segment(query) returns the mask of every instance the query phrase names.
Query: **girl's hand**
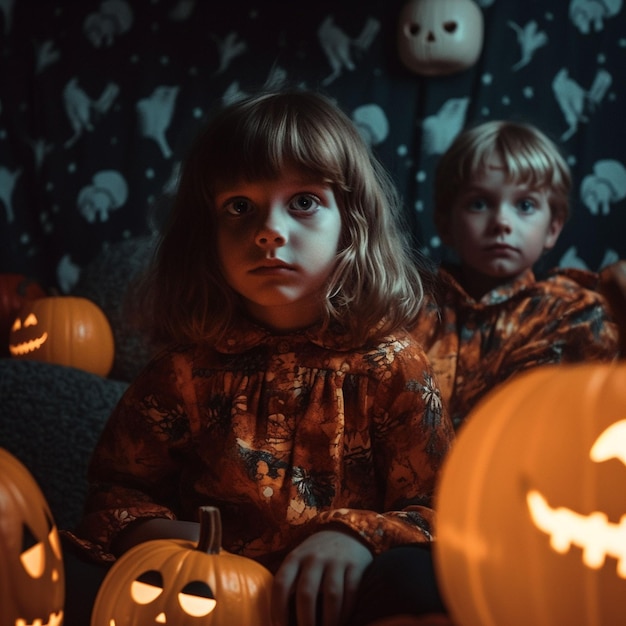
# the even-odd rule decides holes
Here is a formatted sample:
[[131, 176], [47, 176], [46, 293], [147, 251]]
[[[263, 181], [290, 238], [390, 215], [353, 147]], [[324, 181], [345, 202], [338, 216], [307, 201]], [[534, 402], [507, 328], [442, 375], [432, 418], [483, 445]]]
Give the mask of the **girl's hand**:
[[286, 557], [274, 578], [272, 601], [272, 617], [274, 626], [296, 626], [293, 622], [289, 623], [290, 603], [295, 603], [295, 613], [297, 620], [297, 626], [339, 626], [348, 618], [352, 610], [359, 585], [364, 571], [373, 558], [369, 549], [359, 540], [347, 533], [337, 530], [322, 530], [310, 536], [297, 547]]

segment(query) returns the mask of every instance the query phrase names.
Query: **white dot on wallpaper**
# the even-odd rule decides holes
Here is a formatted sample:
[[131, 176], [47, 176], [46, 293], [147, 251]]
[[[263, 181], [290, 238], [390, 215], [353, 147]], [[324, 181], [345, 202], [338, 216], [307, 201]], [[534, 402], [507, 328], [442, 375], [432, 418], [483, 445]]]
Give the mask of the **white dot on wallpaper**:
[[160, 59], [160, 63], [163, 65], [169, 65], [170, 61], [170, 59], [168, 56], [162, 55]]
[[154, 169], [150, 168], [148, 168], [145, 173], [146, 178], [150, 179], [154, 179], [155, 177], [155, 173]]
[[484, 117], [488, 117], [490, 114], [490, 109], [487, 107], [482, 107], [481, 110], [481, 115]]
[[54, 189], [54, 185], [52, 182], [48, 181], [45, 186], [46, 191], [51, 191]]
[[132, 234], [129, 230], [124, 230], [122, 233], [122, 238], [125, 239], [130, 239]]
[[510, 105], [511, 101], [509, 97], [507, 96], [503, 96], [501, 102], [505, 105]]
[[426, 172], [422, 170], [421, 170], [417, 172], [415, 178], [417, 182], [421, 182], [420, 183], [425, 181], [427, 177]]
[[134, 64], [137, 64], [139, 61], [139, 56], [136, 54], [134, 54], [130, 56], [130, 62]]
[[441, 247], [441, 241], [439, 237], [440, 236], [434, 235], [435, 236], [431, 237], [430, 244], [432, 248], [437, 248]]
[[424, 211], [424, 204], [422, 200], [417, 200], [414, 205], [416, 212], [420, 213]]
[[24, 244], [28, 244], [30, 241], [30, 235], [27, 233], [23, 233], [20, 237], [20, 243]]
[[554, 19], [554, 14], [550, 12], [546, 12], [545, 17], [546, 21], [553, 21]]
[[606, 55], [601, 53], [602, 54], [598, 54], [597, 59], [598, 63], [601, 64], [605, 64], [606, 62]]
[[402, 144], [398, 146], [396, 151], [399, 156], [405, 156], [408, 154], [408, 150], [406, 145]]
[[567, 162], [570, 167], [574, 167], [577, 163], [577, 159], [576, 156], [572, 155], [569, 155], [566, 160], [567, 160]]
[[111, 145], [117, 145], [119, 140], [118, 139], [117, 137], [113, 136], [112, 136], [110, 141]]
[[5, 129], [1, 129], [0, 132], [0, 139], [6, 139], [7, 135], [7, 134]]
[[534, 88], [530, 86], [526, 86], [528, 87], [523, 88], [522, 92], [525, 98], [530, 99], [534, 98]]
[[203, 114], [203, 110], [201, 108], [197, 107], [195, 109], [194, 107], [192, 114], [194, 118], [198, 119], [202, 118]]
[[68, 171], [72, 173], [76, 172], [77, 168], [75, 163], [69, 163], [67, 167]]
[[626, 39], [624, 38], [620, 38], [618, 41], [618, 45], [621, 47], [626, 47]]
[[493, 81], [493, 77], [491, 74], [485, 73], [487, 74], [483, 74], [481, 78], [481, 82], [485, 85], [490, 85]]

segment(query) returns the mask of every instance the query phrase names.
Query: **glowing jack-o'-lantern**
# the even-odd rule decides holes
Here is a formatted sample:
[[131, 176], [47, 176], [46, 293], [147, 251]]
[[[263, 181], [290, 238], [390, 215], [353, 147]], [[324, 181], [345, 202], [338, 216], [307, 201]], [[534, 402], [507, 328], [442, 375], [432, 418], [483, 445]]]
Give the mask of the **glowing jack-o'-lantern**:
[[63, 614], [65, 594], [65, 578], [60, 541], [55, 523], [48, 505], [38, 485], [26, 467], [16, 457], [0, 447], [0, 626], [17, 626], [33, 624], [44, 626], [60, 626], [63, 622]]
[[20, 274], [12, 274], [0, 274], [0, 357], [10, 356], [8, 345], [11, 327], [21, 307], [25, 301], [43, 297], [47, 295], [41, 286], [36, 282]]
[[200, 537], [197, 547], [190, 541], [170, 539], [153, 540], [138, 545], [126, 552], [110, 569], [99, 590], [92, 613], [91, 626], [143, 626], [147, 624], [171, 624], [177, 626], [265, 626], [270, 624], [270, 594], [273, 577], [269, 571], [253, 560], [224, 551], [221, 547], [221, 521], [219, 510], [214, 507], [200, 507]]
[[626, 403], [626, 363], [545, 366], [514, 377], [487, 396], [468, 417], [443, 468], [437, 494], [438, 532], [435, 544], [435, 563], [443, 596], [455, 622], [460, 626], [551, 624], [626, 625]]
[[397, 42], [399, 58], [406, 67], [417, 74], [430, 76], [451, 74], [471, 67], [477, 60], [482, 50], [484, 26], [482, 13], [479, 7], [471, 0], [409, 0], [403, 7], [399, 16]]
[[86, 298], [65, 296], [56, 296], [43, 298], [27, 302], [23, 305], [12, 327], [9, 338], [9, 349], [12, 356], [19, 359], [36, 360], [73, 367], [106, 377], [111, 369], [114, 357], [114, 340], [111, 327], [105, 315], [97, 305]]

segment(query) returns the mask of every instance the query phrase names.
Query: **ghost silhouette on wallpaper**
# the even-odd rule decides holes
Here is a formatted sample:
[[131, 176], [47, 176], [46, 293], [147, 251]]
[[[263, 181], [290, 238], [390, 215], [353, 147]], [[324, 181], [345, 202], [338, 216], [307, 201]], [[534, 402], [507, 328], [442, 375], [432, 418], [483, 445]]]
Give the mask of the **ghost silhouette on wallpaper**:
[[61, 55], [53, 40], [45, 40], [43, 43], [35, 45], [36, 51], [36, 60], [35, 73], [38, 74], [42, 73], [46, 68], [59, 60]]
[[570, 78], [567, 68], [562, 68], [555, 76], [552, 83], [553, 92], [568, 125], [568, 130], [561, 135], [561, 140], [565, 141], [575, 134], [578, 128], [578, 124], [589, 120], [588, 114], [592, 113], [601, 102], [612, 84], [612, 76], [605, 69], [599, 69], [589, 90], [585, 91], [576, 81]]
[[0, 0], [0, 10], [3, 14], [4, 28], [4, 34], [8, 35], [11, 30], [13, 17], [13, 12], [14, 8], [15, 0]]
[[136, 109], [139, 119], [139, 125], [143, 136], [155, 141], [159, 147], [164, 158], [170, 158], [173, 154], [166, 137], [166, 132], [172, 120], [176, 98], [180, 89], [178, 86], [157, 86], [150, 97], [138, 101], [136, 105]]
[[442, 154], [450, 145], [463, 126], [470, 99], [466, 98], [452, 98], [446, 101], [435, 115], [426, 117], [423, 122], [423, 146], [427, 155]]
[[131, 28], [133, 21], [133, 12], [129, 3], [123, 0], [104, 0], [100, 5], [98, 12], [88, 14], [83, 24], [83, 31], [85, 35], [96, 48], [104, 46], [110, 47], [114, 42], [116, 37], [126, 32]]
[[109, 212], [116, 210], [125, 204], [128, 196], [128, 186], [122, 175], [114, 170], [102, 170], [93, 176], [91, 185], [82, 188], [78, 194], [77, 205], [80, 213], [88, 222], [93, 223], [97, 220], [104, 222], [108, 220]]
[[18, 178], [22, 171], [20, 168], [12, 172], [4, 166], [0, 166], [0, 202], [4, 204], [8, 223], [12, 223], [15, 218], [12, 201], [12, 195]]
[[[570, 246], [562, 256], [558, 264], [561, 268], [571, 268], [585, 270], [590, 270], [589, 266], [578, 254], [578, 250], [576, 246]], [[598, 268], [598, 270], [608, 266], [618, 261], [619, 259], [619, 254], [613, 249], [610, 248], [605, 251], [604, 256]]]
[[386, 115], [382, 108], [375, 104], [367, 104], [356, 108], [352, 113], [351, 117], [363, 139], [368, 145], [373, 146], [380, 144], [387, 138], [389, 131], [389, 123]]
[[108, 112], [119, 92], [119, 85], [109, 82], [97, 100], [93, 100], [78, 86], [78, 79], [74, 76], [66, 85], [63, 91], [63, 98], [65, 110], [73, 130], [73, 135], [63, 144], [67, 148], [71, 147], [82, 135], [83, 131], [93, 131], [92, 117], [102, 115]]
[[519, 61], [511, 67], [512, 71], [516, 71], [527, 65], [530, 62], [535, 51], [548, 43], [548, 38], [546, 32], [538, 30], [538, 26], [536, 21], [532, 20], [523, 27], [512, 21], [508, 21], [508, 25], [516, 32], [517, 40], [520, 46], [521, 52], [521, 57]]
[[597, 161], [593, 167], [593, 173], [584, 177], [580, 187], [580, 196], [585, 205], [593, 215], [610, 215], [610, 204], [618, 202], [626, 198], [626, 167], [618, 161], [611, 159]]
[[569, 8], [569, 18], [582, 34], [589, 34], [593, 26], [593, 31], [596, 32], [603, 30], [605, 19], [613, 17], [619, 13], [622, 7], [622, 0], [571, 0]]
[[340, 76], [344, 68], [350, 71], [354, 70], [356, 66], [352, 59], [352, 51], [363, 52], [371, 46], [381, 26], [380, 22], [372, 17], [368, 18], [361, 32], [357, 38], [351, 38], [340, 28], [335, 24], [333, 16], [329, 15], [323, 21], [318, 29], [318, 40], [330, 64], [332, 70], [331, 74], [322, 80], [322, 84], [327, 86]]
[[245, 52], [247, 48], [247, 44], [245, 42], [238, 40], [238, 34], [235, 32], [230, 32], [222, 39], [216, 35], [212, 35], [212, 39], [216, 42], [219, 53], [219, 66], [215, 73], [217, 75], [221, 74], [228, 69], [228, 67], [235, 58]]

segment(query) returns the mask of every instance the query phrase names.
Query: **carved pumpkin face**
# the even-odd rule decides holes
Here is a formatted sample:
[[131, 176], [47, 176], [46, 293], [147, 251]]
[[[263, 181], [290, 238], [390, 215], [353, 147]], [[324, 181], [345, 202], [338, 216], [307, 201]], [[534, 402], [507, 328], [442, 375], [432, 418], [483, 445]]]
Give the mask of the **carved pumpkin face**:
[[32, 475], [18, 459], [0, 447], [0, 626], [20, 626], [30, 624], [40, 624], [44, 626], [58, 626], [62, 625], [65, 594], [65, 577], [60, 542], [56, 526], [47, 503]]
[[403, 7], [400, 14], [398, 26], [398, 50], [399, 58], [406, 67], [415, 73], [429, 76], [450, 74], [471, 67], [479, 57], [483, 42], [483, 17], [480, 8], [471, 0], [409, 0]]
[[515, 377], [487, 396], [469, 416], [443, 468], [437, 497], [438, 537], [434, 550], [443, 594], [455, 622], [462, 626], [501, 624], [512, 626], [534, 623], [567, 624], [626, 624], [626, 393], [626, 363], [546, 366]]
[[112, 368], [114, 354], [114, 342], [112, 330], [106, 316], [96, 304], [85, 298], [65, 296], [43, 298], [24, 303], [13, 324], [9, 338], [9, 351], [14, 358], [36, 360], [73, 367], [106, 377]]
[[183, 540], [154, 540], [137, 545], [122, 556], [109, 571], [99, 590], [92, 614], [91, 626], [144, 626], [148, 624], [169, 624], [175, 626], [257, 626], [271, 623], [269, 609], [272, 575], [264, 567], [252, 560], [220, 550], [221, 524], [218, 510], [213, 507], [202, 507], [201, 536], [198, 546]]
[[8, 346], [10, 330], [15, 318], [24, 302], [30, 300], [47, 296], [46, 293], [37, 283], [22, 275], [18, 274], [0, 274], [0, 356], [5, 357], [10, 356]]

